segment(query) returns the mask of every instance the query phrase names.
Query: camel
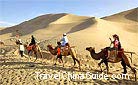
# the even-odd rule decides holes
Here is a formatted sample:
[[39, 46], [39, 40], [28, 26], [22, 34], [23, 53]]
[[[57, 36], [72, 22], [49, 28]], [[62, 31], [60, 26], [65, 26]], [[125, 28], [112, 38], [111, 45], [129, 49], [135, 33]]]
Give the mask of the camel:
[[[80, 66], [80, 61], [75, 57], [77, 57], [75, 49], [71, 47], [69, 47], [68, 50], [63, 50], [61, 53], [61, 55], [66, 57], [67, 56], [71, 55], [72, 58], [74, 62], [73, 68], [76, 64], [76, 60], [79, 65], [79, 69], [81, 69]], [[53, 48], [52, 45], [47, 45], [48, 50], [49, 50], [52, 55], [57, 55], [57, 48]], [[63, 65], [64, 67], [64, 62]]]
[[[30, 56], [31, 52], [36, 56], [36, 58], [34, 62], [37, 60], [37, 53], [39, 53], [42, 59], [43, 57], [40, 47], [38, 46], [40, 45], [35, 44], [37, 45], [33, 45], [29, 46], [28, 44], [24, 44], [24, 46], [26, 49], [30, 60]], [[16, 44], [19, 45], [20, 45], [20, 43], [17, 39]]]
[[[102, 59], [100, 63], [97, 64], [101, 67], [100, 68], [102, 67], [100, 65], [103, 63], [106, 65], [107, 73], [109, 72], [108, 62], [112, 63], [116, 63], [121, 62], [122, 67], [123, 65], [124, 72], [122, 73], [126, 74], [127, 73], [126, 66], [128, 66], [132, 71], [135, 75], [135, 81], [136, 79], [136, 72], [135, 68], [131, 66], [127, 57], [124, 53], [123, 51], [119, 51], [117, 56], [115, 60], [116, 61], [112, 61], [109, 56], [109, 58], [107, 58], [108, 50], [110, 47], [107, 47], [103, 49], [98, 53], [95, 52], [95, 48], [91, 47], [87, 47], [86, 50], [90, 52], [92, 58], [96, 60], [98, 60]], [[102, 69], [101, 70], [102, 72]]]

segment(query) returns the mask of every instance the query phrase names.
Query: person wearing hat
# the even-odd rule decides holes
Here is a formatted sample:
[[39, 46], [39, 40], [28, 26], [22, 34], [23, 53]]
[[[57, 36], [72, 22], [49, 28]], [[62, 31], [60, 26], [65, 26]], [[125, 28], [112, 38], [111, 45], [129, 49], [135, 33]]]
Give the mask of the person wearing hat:
[[109, 49], [108, 53], [108, 57], [107, 57], [108, 59], [111, 55], [113, 58], [116, 58], [118, 53], [117, 51], [121, 49], [121, 44], [119, 40], [119, 36], [116, 34], [114, 34], [113, 37], [114, 40], [112, 41], [110, 37], [111, 43], [112, 45], [113, 43], [113, 47]]
[[20, 39], [18, 39], [19, 43], [22, 43], [22, 40]]
[[61, 44], [62, 48], [63, 47], [68, 43], [68, 39], [66, 33], [64, 33], [62, 39], [60, 40]]
[[113, 35], [114, 41], [112, 41], [113, 45], [113, 48], [117, 50], [121, 49], [121, 44], [119, 40], [119, 36], [115, 34]]
[[21, 41], [21, 39], [18, 41], [20, 41], [19, 44], [19, 53], [21, 56], [21, 57], [25, 56], [23, 55], [24, 53], [24, 49], [25, 51], [24, 46]]
[[36, 40], [32, 34], [31, 39], [31, 44], [30, 42], [29, 46], [34, 45], [36, 44]]

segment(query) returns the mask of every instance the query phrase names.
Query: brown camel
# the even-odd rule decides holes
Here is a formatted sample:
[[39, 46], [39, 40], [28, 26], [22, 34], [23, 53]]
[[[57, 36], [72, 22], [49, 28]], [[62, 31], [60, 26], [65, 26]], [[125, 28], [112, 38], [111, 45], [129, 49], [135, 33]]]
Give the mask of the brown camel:
[[[127, 73], [126, 66], [127, 66], [132, 70], [135, 75], [135, 81], [136, 79], [136, 72], [135, 68], [131, 66], [127, 57], [124, 53], [123, 51], [119, 51], [117, 56], [115, 60], [113, 62], [110, 58], [106, 58], [109, 56], [107, 56], [109, 47], [107, 47], [103, 49], [102, 50], [101, 52], [97, 53], [96, 53], [94, 48], [92, 47], [87, 47], [86, 50], [90, 52], [92, 58], [96, 60], [98, 60], [102, 59], [100, 63], [98, 63], [99, 67], [102, 63], [105, 63], [107, 71], [107, 74], [109, 70], [108, 63], [108, 62], [115, 63], [121, 62], [122, 67], [123, 65], [124, 72], [122, 73], [126, 74]], [[101, 70], [102, 72], [102, 69]]]
[[[80, 61], [76, 58], [77, 54], [76, 56], [76, 50], [75, 52], [74, 48], [69, 47], [68, 50], [63, 50], [61, 53], [61, 55], [66, 57], [67, 56], [71, 55], [72, 58], [74, 62], [74, 66], [73, 67], [75, 66], [76, 62], [76, 60], [79, 65], [79, 69], [81, 69], [80, 66]], [[47, 46], [49, 51], [50, 51], [51, 54], [56, 55], [57, 55], [57, 48], [53, 48], [52, 45], [49, 45]], [[64, 67], [64, 62], [63, 65]]]
[[[40, 47], [38, 46], [40, 45], [33, 45], [29, 46], [28, 44], [24, 44], [24, 46], [26, 49], [30, 60], [30, 56], [31, 52], [36, 56], [36, 58], [34, 62], [37, 60], [37, 53], [39, 53], [42, 59], [43, 57]], [[20, 45], [20, 43], [17, 39], [16, 44], [19, 45]]]
[[32, 51], [34, 55], [35, 53], [36, 58], [34, 62], [37, 60], [37, 53], [39, 53], [42, 59], [43, 57], [40, 47], [38, 46], [40, 45], [35, 45], [27, 46], [29, 45], [24, 45], [27, 50], [27, 51], [30, 58], [30, 54]]

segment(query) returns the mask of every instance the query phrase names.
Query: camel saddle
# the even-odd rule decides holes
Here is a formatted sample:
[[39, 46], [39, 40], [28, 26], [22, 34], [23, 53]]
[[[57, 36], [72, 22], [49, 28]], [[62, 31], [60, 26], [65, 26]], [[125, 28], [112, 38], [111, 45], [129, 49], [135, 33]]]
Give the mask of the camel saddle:
[[33, 49], [36, 48], [36, 45], [30, 45], [32, 46], [27, 46], [27, 49], [28, 51]]
[[117, 59], [118, 58], [116, 57], [121, 58], [124, 51], [124, 49], [122, 48], [118, 50], [113, 50], [109, 52], [108, 53], [108, 57], [113, 60]]

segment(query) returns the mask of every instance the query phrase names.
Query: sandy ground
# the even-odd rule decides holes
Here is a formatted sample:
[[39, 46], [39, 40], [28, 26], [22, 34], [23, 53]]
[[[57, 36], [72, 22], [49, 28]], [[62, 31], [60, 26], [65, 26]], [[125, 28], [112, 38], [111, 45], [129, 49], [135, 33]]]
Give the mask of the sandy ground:
[[[63, 58], [64, 62], [66, 62], [64, 67], [63, 68], [62, 63], [57, 62], [57, 65], [54, 65], [55, 59], [50, 53], [46, 51], [43, 52], [44, 58], [44, 59], [39, 58], [36, 62], [32, 62], [36, 59], [32, 57], [31, 58], [30, 62], [29, 63], [28, 56], [23, 57], [19, 57], [21, 56], [17, 54], [19, 52], [14, 50], [13, 52], [11, 51], [6, 53], [6, 54], [1, 55], [0, 64], [0, 84], [5, 85], [29, 85], [37, 85], [62, 84], [71, 84], [75, 85], [80, 84], [85, 84], [89, 85], [93, 84], [97, 85], [106, 84], [119, 84], [117, 83], [124, 84], [137, 84], [138, 82], [135, 82], [134, 79], [134, 75], [133, 75], [131, 70], [128, 68], [127, 67], [128, 71], [129, 79], [127, 76], [127, 79], [120, 79], [124, 77], [121, 77], [122, 74], [120, 73], [123, 72], [123, 68], [122, 68], [120, 63], [113, 64], [109, 63], [109, 72], [110, 72], [106, 78], [104, 79], [98, 79], [98, 77], [95, 79], [92, 75], [97, 74], [101, 75], [100, 68], [99, 69], [97, 63], [101, 61], [96, 61], [89, 56], [89, 52], [88, 55], [78, 55], [78, 57], [77, 57], [81, 62], [81, 66], [82, 70], [79, 70], [77, 66], [74, 67], [76, 68], [71, 68], [73, 65], [73, 61], [71, 58], [71, 56], [66, 57], [68, 58]], [[134, 60], [133, 58], [133, 66], [135, 66], [137, 70], [138, 68], [138, 64], [136, 64], [137, 60], [136, 59]], [[53, 75], [51, 78], [47, 77], [48, 73], [49, 75]], [[103, 63], [102, 65], [102, 69], [105, 69], [105, 67]], [[84, 75], [85, 77], [78, 77], [78, 75]], [[103, 74], [106, 75], [106, 70], [104, 70]], [[91, 78], [88, 75], [86, 78], [86, 73], [87, 74], [91, 75]], [[138, 78], [138, 72], [137, 74], [137, 80]], [[115, 78], [116, 79], [111, 79], [111, 78]], [[56, 76], [55, 78], [54, 76], [55, 74]], [[74, 76], [76, 75], [77, 77]], [[119, 74], [119, 78], [118, 76]], [[68, 77], [69, 75], [69, 79]]]

